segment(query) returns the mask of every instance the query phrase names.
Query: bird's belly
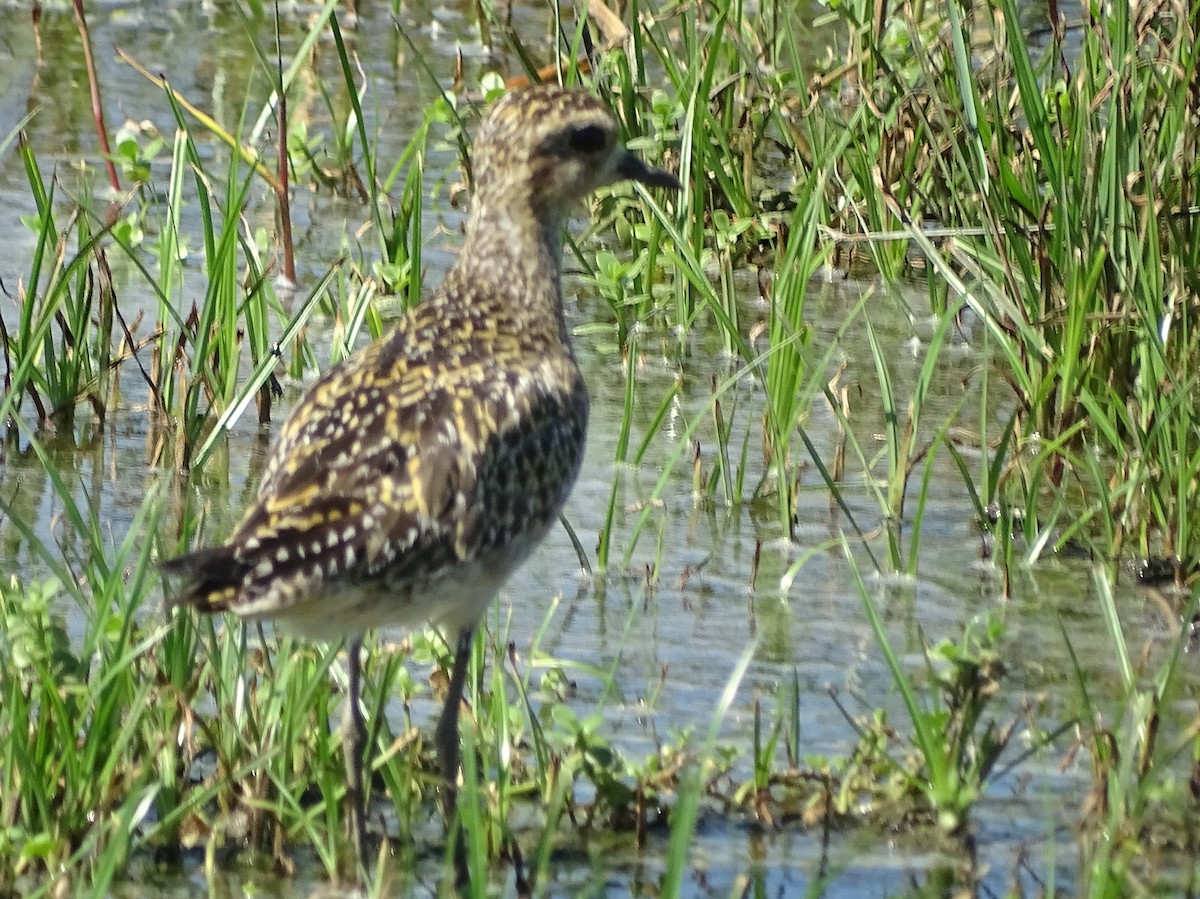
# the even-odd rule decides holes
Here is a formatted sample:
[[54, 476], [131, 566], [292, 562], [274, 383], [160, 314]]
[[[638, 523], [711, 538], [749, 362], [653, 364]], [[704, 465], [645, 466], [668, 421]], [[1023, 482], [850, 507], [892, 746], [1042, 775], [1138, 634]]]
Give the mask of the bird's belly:
[[509, 577], [536, 546], [537, 539], [510, 545], [506, 554], [489, 554], [414, 578], [410, 572], [387, 574], [362, 581], [335, 579], [317, 586], [306, 596], [289, 605], [285, 613], [277, 611], [270, 615], [284, 631], [311, 639], [331, 640], [380, 628], [412, 628], [427, 622], [443, 627], [450, 635], [476, 623]]

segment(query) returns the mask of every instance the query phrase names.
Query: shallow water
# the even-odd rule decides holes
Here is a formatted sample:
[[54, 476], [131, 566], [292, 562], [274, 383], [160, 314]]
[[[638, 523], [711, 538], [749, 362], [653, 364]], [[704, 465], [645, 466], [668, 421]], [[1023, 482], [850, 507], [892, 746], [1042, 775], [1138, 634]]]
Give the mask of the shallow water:
[[[754, 658], [721, 734], [722, 743], [749, 747], [755, 698], [770, 707], [795, 673], [801, 688], [803, 752], [814, 755], [844, 755], [856, 737], [828, 695], [832, 689], [853, 715], [883, 707], [904, 732], [904, 715], [837, 538], [850, 527], [813, 467], [804, 476], [796, 538], [788, 541], [770, 507], [696, 500], [689, 460], [676, 467], [628, 566], [586, 578], [565, 532], [557, 528], [500, 595], [498, 616], [512, 615], [511, 638], [522, 646], [541, 628], [551, 597], [562, 595], [542, 646], [557, 657], [615, 669], [622, 700], [607, 707], [606, 734], [633, 759], [645, 756], [689, 727], [703, 734], [739, 656], [757, 640]], [[1049, 558], [1016, 575], [1007, 601], [958, 471], [944, 452], [935, 461], [924, 517], [917, 577], [875, 577], [866, 551], [854, 552], [887, 621], [893, 645], [919, 679], [922, 641], [957, 640], [968, 621], [1000, 608], [1008, 625], [1003, 651], [1009, 674], [995, 714], [1017, 715], [1026, 696], [1046, 691], [1043, 726], [1067, 720], [1080, 709], [1059, 624], [1065, 626], [1097, 700], [1116, 702], [1120, 679], [1103, 623], [1093, 609], [1090, 567], [1081, 560]], [[641, 335], [635, 446], [677, 376], [683, 384], [667, 424], [638, 468], [613, 463], [626, 371], [609, 335], [588, 328], [576, 342], [592, 397], [592, 424], [585, 467], [565, 512], [585, 546], [593, 551], [614, 481], [619, 485], [614, 558], [619, 559], [684, 426], [710, 404], [710, 380], [737, 371], [703, 332], [681, 351], [670, 334]], [[765, 830], [712, 814], [703, 816], [694, 842], [687, 896], [800, 895], [824, 872], [829, 897], [879, 896], [935, 887], [949, 859], [898, 836], [852, 831], [823, 838], [818, 829]], [[174, 130], [163, 94], [112, 54], [124, 47], [190, 99], [235, 124], [246, 96], [261, 97], [238, 17], [209, 4], [108, 4], [88, 10], [111, 131], [126, 117]], [[1063, 742], [993, 781], [972, 815], [985, 887], [1002, 893], [1014, 878], [1029, 889], [1049, 879], [1047, 844], [1057, 845], [1054, 876], [1067, 891], [1076, 877], [1072, 827], [1090, 781], [1085, 752], [1068, 759]], [[37, 67], [26, 9], [0, 4], [0, 137], [35, 106], [27, 133], [46, 170], [52, 159], [69, 187], [78, 159], [97, 160], [74, 24], [68, 11], [47, 7], [40, 24], [44, 63]], [[49, 442], [56, 463], [120, 541], [149, 490], [171, 478], [147, 463], [148, 419], [133, 381], [123, 407], [98, 432], [83, 413], [74, 433]], [[872, 290], [868, 314], [890, 353], [898, 396], [907, 397], [923, 361], [923, 338], [932, 330], [924, 284], [903, 291], [850, 279], [813, 285], [805, 310], [816, 331], [812, 359], [820, 359], [852, 304]], [[436, 93], [393, 28], [387, 9], [363, 3], [360, 29], [348, 33], [371, 79], [366, 113], [381, 134], [380, 159], [392, 159]], [[190, 500], [207, 511], [206, 534], [215, 539], [239, 516], [266, 450], [267, 438], [246, 415]], [[662, 871], [667, 837], [653, 834], [647, 849], [608, 851], [605, 871], [594, 871], [585, 852], [561, 865], [551, 895], [651, 896]], [[294, 201], [302, 288], [327, 266], [367, 214], [359, 204], [300, 188]], [[260, 872], [235, 871], [206, 886], [197, 867], [165, 872], [136, 866], [114, 895], [190, 895], [208, 888], [217, 895], [291, 895], [324, 892], [317, 879], [272, 883]], [[478, 73], [486, 55], [462, 8], [405, 9], [405, 26], [441, 80], [450, 83], [456, 48], [463, 48], [469, 73]], [[33, 454], [12, 449], [0, 469], [0, 490], [42, 537], [72, 543], [57, 522], [61, 504]], [[19, 218], [32, 212], [22, 169], [11, 149], [0, 163], [0, 276], [9, 290], [23, 277], [34, 240]], [[447, 147], [428, 160], [426, 284], [435, 283], [454, 252], [459, 212], [444, 199], [454, 157]], [[870, 448], [883, 423], [864, 329], [848, 332], [833, 359], [845, 362], [856, 432]], [[981, 351], [968, 321], [944, 359], [924, 420], [940, 424], [970, 394]], [[1167, 628], [1143, 597], [1127, 588], [1120, 598], [1132, 644], [1166, 642]], [[37, 576], [41, 565], [8, 521], [0, 521], [0, 557], [5, 571]], [[574, 327], [612, 318], [604, 299], [569, 277], [568, 317]], [[880, 527], [879, 506], [852, 465], [845, 497], [863, 531]], [[735, 434], [759, 429], [762, 392], [747, 374], [738, 386]], [[805, 426], [822, 458], [834, 451], [834, 417], [818, 403]], [[310, 116], [310, 133], [322, 127], [321, 106], [301, 89], [292, 101], [293, 116]], [[590, 711], [602, 686], [581, 677], [573, 705]], [[438, 858], [417, 871], [417, 894], [432, 890]], [[123, 308], [154, 307], [131, 279]], [[705, 469], [713, 466], [713, 430], [698, 431]], [[762, 457], [751, 439], [749, 485], [762, 475]], [[648, 591], [644, 575], [662, 545], [658, 584]], [[752, 296], [742, 311], [746, 326], [766, 315]], [[541, 14], [526, 12], [530, 35], [545, 35]], [[333, 54], [318, 48], [318, 70], [332, 72]], [[780, 580], [798, 559], [806, 560], [786, 590]], [[203, 289], [193, 264], [185, 297]], [[263, 196], [260, 224], [271, 228], [272, 208]], [[998, 434], [1007, 410], [995, 409], [989, 427]], [[763, 548], [755, 587], [750, 574], [758, 544]], [[882, 534], [869, 543], [879, 559], [887, 553]], [[276, 421], [298, 394], [290, 384]], [[288, 6], [289, 15], [302, 20], [312, 9]], [[290, 31], [283, 40], [285, 57], [299, 37]], [[271, 25], [264, 21], [258, 36], [270, 45]], [[652, 710], [638, 700], [658, 693]]]

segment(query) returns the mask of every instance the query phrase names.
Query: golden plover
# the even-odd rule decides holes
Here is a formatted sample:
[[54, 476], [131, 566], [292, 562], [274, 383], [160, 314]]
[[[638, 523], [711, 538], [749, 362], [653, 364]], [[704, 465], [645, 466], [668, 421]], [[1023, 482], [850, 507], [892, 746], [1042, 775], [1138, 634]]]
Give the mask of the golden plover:
[[543, 538], [560, 513], [578, 472], [584, 451], [589, 401], [565, 323], [560, 284], [562, 232], [572, 206], [594, 189], [628, 178], [653, 187], [679, 189], [677, 178], [642, 162], [619, 142], [617, 122], [603, 105], [585, 92], [540, 85], [508, 93], [489, 110], [474, 146], [476, 183], [461, 253], [440, 287], [408, 312], [388, 335], [335, 366], [308, 389], [277, 436], [255, 501], [226, 544], [163, 562], [162, 571], [187, 578], [188, 586], [170, 604], [276, 621], [289, 630], [317, 639], [349, 637], [349, 725], [347, 729], [347, 796], [352, 833], [364, 864], [366, 839], [362, 776], [364, 730], [359, 697], [361, 638], [367, 629], [433, 622], [454, 638], [454, 663], [436, 734], [448, 819], [452, 820], [459, 763], [458, 717], [474, 629], [497, 590]]

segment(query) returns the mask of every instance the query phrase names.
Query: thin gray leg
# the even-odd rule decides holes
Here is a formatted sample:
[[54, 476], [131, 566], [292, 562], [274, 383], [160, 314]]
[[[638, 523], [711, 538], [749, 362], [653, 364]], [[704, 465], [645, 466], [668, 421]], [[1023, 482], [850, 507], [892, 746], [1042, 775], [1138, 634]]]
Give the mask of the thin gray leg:
[[365, 797], [363, 785], [363, 765], [365, 745], [365, 724], [361, 703], [361, 665], [362, 637], [354, 637], [347, 643], [348, 663], [348, 689], [346, 727], [344, 751], [346, 765], [348, 814], [351, 832], [356, 844], [359, 866], [365, 870], [367, 863], [367, 838], [366, 834]]
[[[465, 681], [473, 642], [474, 628], [465, 628], [457, 634], [454, 658], [449, 687], [436, 732], [436, 744], [444, 780], [444, 810], [448, 826], [453, 827], [457, 801], [457, 782], [460, 760], [459, 712], [465, 687]], [[456, 877], [461, 887], [468, 880], [465, 835], [458, 833], [455, 844], [455, 863]]]

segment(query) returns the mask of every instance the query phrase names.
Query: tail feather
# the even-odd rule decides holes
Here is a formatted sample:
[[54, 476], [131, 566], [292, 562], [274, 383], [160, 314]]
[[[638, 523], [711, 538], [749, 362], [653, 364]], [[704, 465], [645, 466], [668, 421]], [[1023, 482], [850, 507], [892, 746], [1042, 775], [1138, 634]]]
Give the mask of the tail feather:
[[189, 583], [182, 591], [166, 599], [167, 610], [182, 605], [194, 606], [204, 612], [225, 611], [241, 591], [248, 568], [247, 564], [235, 558], [233, 546], [222, 546], [200, 550], [160, 562], [158, 566], [162, 574], [184, 578]]

